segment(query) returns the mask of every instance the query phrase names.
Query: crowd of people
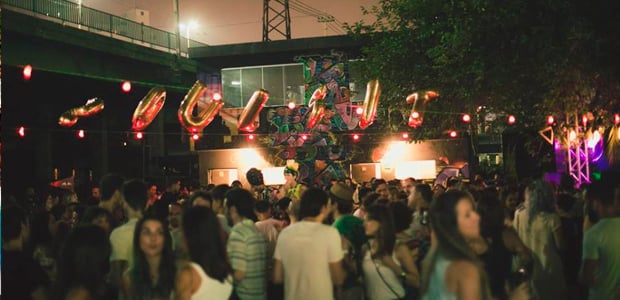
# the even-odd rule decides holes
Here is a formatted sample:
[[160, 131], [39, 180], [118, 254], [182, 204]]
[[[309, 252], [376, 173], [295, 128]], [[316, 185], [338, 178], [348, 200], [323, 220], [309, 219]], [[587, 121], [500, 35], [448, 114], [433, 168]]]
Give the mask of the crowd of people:
[[181, 186], [181, 180], [172, 177], [163, 187], [114, 174], [104, 176], [88, 198], [78, 199], [74, 193], [50, 190], [41, 201], [30, 190], [25, 198], [2, 203], [2, 296], [8, 299], [125, 299], [326, 299], [442, 299], [620, 299], [620, 175], [612, 171], [604, 172], [601, 179], [576, 189], [569, 179], [555, 185], [538, 178], [514, 185], [500, 180], [486, 181], [478, 176], [470, 181], [452, 178], [441, 184], [433, 185], [411, 178], [387, 181], [379, 179], [357, 184], [348, 179], [334, 180], [328, 187], [317, 187], [299, 180], [297, 169], [286, 167], [285, 172], [286, 183], [280, 187], [265, 186], [260, 170], [253, 168], [245, 174], [250, 186], [244, 188], [240, 182], [195, 188]]

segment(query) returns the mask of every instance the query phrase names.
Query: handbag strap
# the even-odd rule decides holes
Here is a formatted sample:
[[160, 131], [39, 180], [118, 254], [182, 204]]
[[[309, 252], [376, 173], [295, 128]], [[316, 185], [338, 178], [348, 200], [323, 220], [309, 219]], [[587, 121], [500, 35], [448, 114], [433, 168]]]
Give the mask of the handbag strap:
[[401, 299], [401, 297], [392, 287], [385, 279], [379, 268], [378, 264], [372, 256], [372, 253], [370, 243], [368, 242], [367, 244], [370, 257], [371, 262], [372, 261], [379, 276], [383, 282], [388, 288], [396, 297], [397, 299]]

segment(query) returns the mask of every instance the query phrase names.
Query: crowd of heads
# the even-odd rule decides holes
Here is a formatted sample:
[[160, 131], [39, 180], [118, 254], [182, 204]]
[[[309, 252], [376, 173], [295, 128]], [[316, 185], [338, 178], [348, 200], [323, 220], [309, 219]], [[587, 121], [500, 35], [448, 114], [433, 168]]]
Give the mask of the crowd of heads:
[[[452, 177], [440, 186], [411, 178], [396, 180], [373, 179], [368, 182], [355, 183], [350, 179], [335, 180], [327, 187], [305, 186], [297, 199], [267, 189], [261, 172], [253, 168], [247, 172], [247, 190], [239, 181], [200, 188], [181, 185], [181, 179], [169, 178], [159, 191], [157, 184], [149, 184], [139, 179], [126, 180], [118, 174], [108, 174], [93, 188], [89, 198], [79, 199], [76, 194], [51, 189], [41, 202], [33, 199], [34, 193], [29, 191], [26, 198], [3, 207], [2, 230], [3, 242], [20, 244], [47, 273], [49, 295], [59, 300], [77, 286], [87, 290], [96, 299], [105, 299], [113, 288], [123, 289], [122, 282], [109, 282], [109, 275], [114, 258], [111, 233], [132, 218], [138, 218], [132, 233], [131, 265], [126, 266], [129, 295], [135, 299], [159, 297], [167, 298], [175, 288], [179, 261], [187, 260], [198, 264], [210, 278], [224, 283], [234, 271], [227, 253], [227, 240], [232, 226], [244, 220], [255, 222], [273, 219], [278, 221], [278, 233], [295, 222], [308, 221], [331, 224], [343, 216], [356, 216], [363, 224], [361, 236], [345, 236], [355, 247], [354, 252], [360, 252], [368, 241], [372, 240], [372, 258], [379, 258], [392, 255], [403, 240], [416, 252], [415, 265], [421, 275], [415, 287], [422, 293], [429, 291], [436, 266], [441, 259], [470, 262], [480, 277], [481, 299], [490, 299], [494, 279], [472, 242], [480, 239], [487, 249], [505, 238], [507, 228], [512, 228], [515, 217], [522, 210], [526, 216], [525, 235], [536, 229], [533, 224], [540, 215], [562, 214], [569, 221], [579, 223], [586, 219], [592, 224], [605, 217], [620, 214], [620, 180], [616, 173], [606, 172], [602, 179], [576, 189], [565, 181], [556, 186], [539, 178], [519, 183], [488, 182], [478, 176], [471, 182]], [[285, 173], [297, 180], [297, 170], [287, 168]], [[157, 274], [152, 274], [154, 256], [157, 260]], [[583, 232], [575, 232], [579, 244]], [[579, 264], [572, 257], [564, 262]]]

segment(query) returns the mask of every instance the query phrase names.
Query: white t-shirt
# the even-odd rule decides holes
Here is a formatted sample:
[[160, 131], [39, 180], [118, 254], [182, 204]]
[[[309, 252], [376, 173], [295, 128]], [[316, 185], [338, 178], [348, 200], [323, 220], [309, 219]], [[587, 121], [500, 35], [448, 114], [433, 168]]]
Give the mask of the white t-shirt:
[[110, 259], [110, 261], [127, 261], [129, 267], [133, 266], [133, 240], [135, 228], [139, 218], [132, 218], [125, 224], [113, 230], [110, 235], [110, 241], [112, 249]]
[[343, 253], [341, 245], [340, 235], [336, 229], [330, 226], [315, 222], [301, 221], [288, 226], [280, 233], [275, 249], [274, 258], [282, 262], [283, 268], [285, 299], [292, 300], [313, 300], [317, 299], [328, 300], [333, 299], [333, 285], [329, 268], [329, 263], [335, 263], [343, 259]]
[[598, 260], [598, 269], [595, 275], [596, 279], [596, 284], [589, 289], [589, 300], [608, 299], [615, 299], [614, 296], [620, 295], [620, 233], [617, 232], [620, 227], [620, 217], [614, 218], [603, 218], [593, 226], [585, 233], [583, 243], [583, 260], [589, 259], [594, 260]]

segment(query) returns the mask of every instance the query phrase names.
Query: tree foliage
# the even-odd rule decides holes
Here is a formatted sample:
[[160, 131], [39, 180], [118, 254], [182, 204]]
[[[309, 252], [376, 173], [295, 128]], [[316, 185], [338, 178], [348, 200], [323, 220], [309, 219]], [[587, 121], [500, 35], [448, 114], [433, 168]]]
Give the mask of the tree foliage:
[[466, 113], [475, 116], [478, 108], [483, 106], [496, 113], [501, 121], [506, 113], [516, 115], [520, 125], [535, 128], [544, 127], [544, 114], [554, 114], [558, 120], [563, 120], [565, 113], [593, 111], [596, 116], [609, 119], [609, 112], [620, 112], [620, 19], [613, 15], [615, 4], [610, 0], [580, 1], [538, 0], [381, 0], [378, 5], [362, 9], [365, 14], [375, 15], [376, 21], [369, 24], [358, 22], [347, 27], [352, 36], [369, 36], [371, 41], [363, 50], [365, 60], [363, 73], [366, 79], [380, 78], [383, 88], [380, 106], [389, 110], [399, 109], [406, 114], [412, 107], [405, 104], [405, 96], [415, 91], [436, 90], [442, 95], [439, 99], [430, 103], [423, 126], [416, 130], [418, 138], [435, 137], [446, 129], [461, 127], [459, 114]]

